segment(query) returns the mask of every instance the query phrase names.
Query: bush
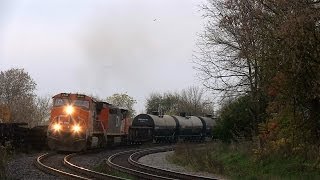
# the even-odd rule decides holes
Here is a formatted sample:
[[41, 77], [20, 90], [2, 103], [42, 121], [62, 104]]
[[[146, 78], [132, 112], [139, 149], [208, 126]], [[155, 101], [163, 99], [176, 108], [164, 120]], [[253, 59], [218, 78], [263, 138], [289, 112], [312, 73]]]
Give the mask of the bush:
[[218, 115], [217, 123], [213, 130], [215, 138], [219, 139], [225, 142], [237, 141], [239, 137], [246, 139], [251, 139], [252, 137], [253, 131], [255, 128], [253, 123], [254, 119], [252, 115], [252, 103], [249, 96], [247, 95], [238, 98], [224, 105], [221, 109]]

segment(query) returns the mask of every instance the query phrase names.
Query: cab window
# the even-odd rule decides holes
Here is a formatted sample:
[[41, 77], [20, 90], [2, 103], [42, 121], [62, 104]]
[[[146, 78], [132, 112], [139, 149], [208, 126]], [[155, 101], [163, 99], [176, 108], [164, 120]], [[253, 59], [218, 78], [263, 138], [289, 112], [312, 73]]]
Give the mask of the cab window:
[[68, 103], [67, 99], [64, 99], [58, 98], [54, 100], [54, 102], [53, 106], [62, 106], [67, 104]]
[[89, 101], [85, 100], [75, 100], [73, 103], [74, 106], [82, 107], [87, 108], [89, 108]]

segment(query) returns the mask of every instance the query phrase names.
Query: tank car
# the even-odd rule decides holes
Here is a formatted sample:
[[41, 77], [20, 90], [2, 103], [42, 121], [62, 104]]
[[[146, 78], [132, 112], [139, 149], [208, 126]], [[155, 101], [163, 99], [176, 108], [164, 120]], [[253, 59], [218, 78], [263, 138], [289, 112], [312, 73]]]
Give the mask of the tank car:
[[187, 116], [183, 115], [181, 116], [173, 116], [177, 121], [179, 125], [179, 127], [177, 133], [180, 139], [187, 141], [192, 140], [201, 140], [204, 138], [203, 131], [203, 123], [200, 118], [199, 118], [195, 116]]
[[202, 133], [204, 136], [212, 139], [213, 137], [213, 128], [215, 124], [215, 121], [211, 115], [208, 115], [204, 117], [199, 117], [203, 124], [203, 128]]
[[175, 119], [171, 116], [167, 115], [147, 114], [139, 114], [134, 118], [132, 122], [132, 126], [130, 128], [130, 137], [131, 141], [136, 142], [141, 142], [155, 140], [153, 141], [159, 142], [163, 141], [170, 142], [174, 142], [176, 139], [177, 124]]
[[62, 93], [53, 96], [53, 105], [51, 109], [51, 112], [47, 135], [49, 149], [63, 151], [82, 151], [87, 149], [87, 148], [99, 146], [105, 146], [108, 144], [119, 143], [125, 140], [128, 134], [129, 118], [127, 117], [128, 111], [124, 109], [121, 109], [106, 102], [97, 101], [93, 98], [82, 94]]

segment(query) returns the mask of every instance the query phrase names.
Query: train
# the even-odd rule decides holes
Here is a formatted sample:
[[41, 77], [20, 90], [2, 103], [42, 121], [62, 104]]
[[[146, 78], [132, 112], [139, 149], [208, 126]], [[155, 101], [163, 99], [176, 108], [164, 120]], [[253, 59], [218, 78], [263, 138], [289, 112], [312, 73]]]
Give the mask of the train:
[[84, 151], [89, 148], [98, 147], [105, 147], [109, 145], [122, 144], [120, 143], [131, 144], [135, 144], [149, 141], [158, 143], [163, 142], [169, 142], [174, 143], [180, 140], [187, 141], [203, 141], [207, 138], [213, 138], [212, 129], [216, 121], [210, 116], [188, 116], [184, 113], [177, 115], [163, 115], [156, 112], [149, 114], [140, 114], [131, 119], [128, 110], [113, 105], [107, 102], [97, 100], [87, 95], [74, 93], [61, 93], [53, 96], [53, 103], [47, 133], [47, 139], [49, 148], [53, 150], [62, 151]]

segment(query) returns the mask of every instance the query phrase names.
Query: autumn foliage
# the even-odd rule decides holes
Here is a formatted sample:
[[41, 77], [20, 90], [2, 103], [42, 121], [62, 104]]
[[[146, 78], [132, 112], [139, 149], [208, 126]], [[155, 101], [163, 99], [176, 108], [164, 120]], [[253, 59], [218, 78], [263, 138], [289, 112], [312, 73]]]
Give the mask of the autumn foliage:
[[310, 154], [309, 150], [313, 149], [314, 154], [319, 151], [320, 139], [320, 2], [316, 0], [254, 0], [250, 1], [244, 0], [210, 0], [208, 5], [203, 7], [207, 21], [205, 33], [202, 34], [199, 45], [200, 51], [196, 59], [198, 69], [202, 74], [203, 81], [205, 86], [224, 97], [239, 97], [246, 96], [250, 97], [249, 105], [250, 109], [250, 126], [252, 126], [252, 139], [259, 139], [259, 149], [271, 154], [282, 151], [286, 154]]

